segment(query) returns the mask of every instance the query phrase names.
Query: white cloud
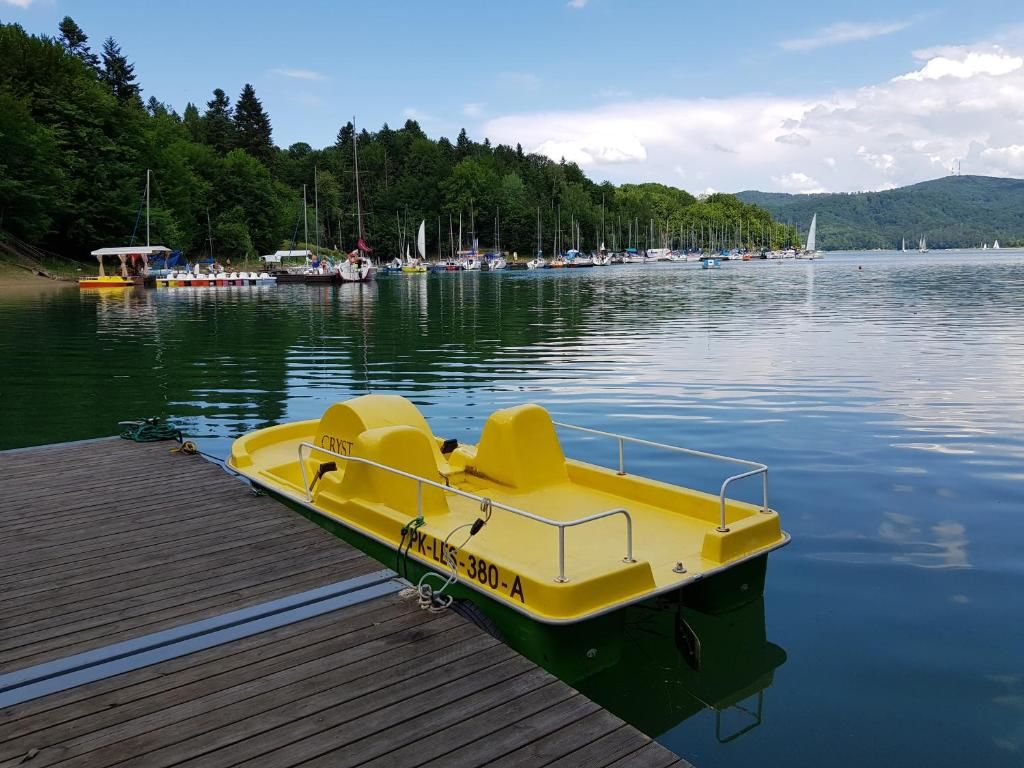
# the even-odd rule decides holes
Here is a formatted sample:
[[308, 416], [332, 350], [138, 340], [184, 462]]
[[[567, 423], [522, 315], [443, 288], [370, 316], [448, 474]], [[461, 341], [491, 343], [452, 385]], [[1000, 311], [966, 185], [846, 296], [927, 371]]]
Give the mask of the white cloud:
[[[895, 78], [859, 88], [825, 92], [809, 98], [752, 96], [712, 99], [669, 99], [623, 100], [583, 109], [503, 115], [484, 121], [482, 133], [498, 143], [521, 143], [526, 150], [575, 161], [596, 177], [620, 182], [650, 180], [679, 183], [677, 168], [684, 168], [695, 189], [710, 183], [720, 189], [749, 189], [857, 191], [907, 184], [946, 174], [954, 160], [961, 159], [963, 174], [1024, 175], [1024, 65], [1012, 66], [1024, 56], [1024, 39], [1001, 48], [988, 44], [959, 46], [920, 52], [916, 72], [928, 72], [929, 76]], [[807, 174], [810, 181], [799, 183], [793, 174]], [[930, 76], [942, 70], [956, 75]]]
[[272, 73], [278, 75], [294, 79], [313, 81], [326, 80], [326, 75], [312, 70], [303, 69], [281, 68], [276, 68], [271, 70]]
[[892, 154], [884, 153], [875, 153], [869, 152], [866, 146], [859, 146], [855, 154], [876, 169], [887, 173], [896, 167], [896, 159]]
[[819, 29], [812, 35], [808, 37], [785, 40], [779, 44], [782, 49], [793, 51], [804, 51], [837, 44], [867, 40], [901, 31], [912, 25], [910, 21], [892, 21], [890, 22], [869, 22], [865, 23], [849, 22], [841, 22]]
[[472, 103], [467, 103], [463, 105], [462, 110], [463, 115], [476, 118], [482, 116], [484, 105], [483, 103], [474, 102]]
[[[934, 80], [946, 77], [965, 79], [982, 74], [997, 76], [1008, 74], [1024, 67], [1024, 58], [1007, 54], [998, 49], [991, 52], [984, 52], [945, 48], [942, 52], [929, 59], [921, 69], [895, 78], [895, 80]], [[927, 52], [917, 52], [918, 55]]]
[[1024, 145], [1013, 144], [1005, 147], [987, 148], [980, 151], [979, 156], [986, 162], [996, 167], [1001, 171], [1000, 175], [1019, 175], [1024, 174]]
[[580, 9], [584, 8], [587, 4], [588, 0], [568, 0], [567, 7], [574, 9]]
[[3, 0], [6, 4], [14, 6], [19, 8], [26, 9], [32, 4], [33, 0]]
[[801, 172], [792, 172], [777, 176], [772, 176], [773, 180], [785, 191], [803, 194], [810, 194], [824, 192], [826, 191], [817, 180]]

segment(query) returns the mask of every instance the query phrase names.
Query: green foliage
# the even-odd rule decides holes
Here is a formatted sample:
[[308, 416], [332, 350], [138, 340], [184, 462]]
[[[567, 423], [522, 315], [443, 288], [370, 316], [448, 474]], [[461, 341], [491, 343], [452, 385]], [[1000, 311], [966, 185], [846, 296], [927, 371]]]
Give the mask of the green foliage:
[[134, 67], [122, 53], [120, 47], [112, 37], [108, 37], [103, 45], [101, 77], [107, 84], [118, 101], [122, 104], [137, 102], [140, 98], [141, 88], [135, 83]]
[[755, 192], [742, 192], [737, 195], [740, 199], [761, 206], [778, 218], [798, 224], [806, 231], [813, 214], [818, 214], [817, 240], [819, 247], [826, 249], [898, 249], [905, 238], [908, 249], [915, 248], [920, 237], [925, 236], [930, 248], [969, 248], [999, 240], [1003, 246], [1024, 238], [1024, 180], [973, 176], [950, 176], [897, 189], [868, 193], [796, 195]]
[[213, 91], [213, 97], [207, 104], [207, 109], [202, 119], [202, 129], [200, 133], [202, 140], [208, 145], [214, 148], [219, 154], [225, 155], [237, 145], [237, 133], [229, 100], [225, 92], [218, 88]]
[[[318, 149], [299, 142], [283, 150], [273, 146], [270, 120], [251, 85], [245, 85], [234, 108], [224, 90], [215, 89], [203, 114], [190, 102], [180, 117], [154, 95], [143, 106], [133, 67], [112, 37], [104, 44], [102, 68], [89, 52], [87, 35], [69, 18], [62, 20], [59, 40], [29, 35], [18, 25], [0, 25], [0, 227], [50, 250], [80, 257], [96, 247], [144, 242], [146, 235], [142, 207], [146, 169], [152, 169], [150, 239], [194, 256], [209, 255], [238, 259], [272, 251], [304, 237], [302, 187], [307, 188], [309, 240], [343, 251], [352, 250], [358, 237], [354, 178], [356, 129], [351, 122], [340, 127], [335, 144]], [[385, 260], [397, 253], [400, 233], [411, 238], [421, 219], [426, 219], [430, 255], [457, 249], [458, 220], [462, 215], [465, 247], [474, 233], [484, 249], [495, 243], [499, 218], [502, 247], [526, 256], [536, 249], [538, 220], [543, 231], [542, 247], [549, 253], [560, 222], [564, 246], [569, 247], [571, 223], [585, 249], [607, 246], [665, 247], [775, 244], [788, 235], [760, 209], [721, 194], [701, 201], [680, 190], [657, 184], [627, 185], [595, 184], [574, 163], [556, 162], [516, 147], [474, 142], [463, 129], [453, 141], [427, 138], [417, 121], [407, 120], [401, 128], [358, 132], [361, 195], [368, 241]]]
[[274, 157], [275, 149], [272, 142], [270, 121], [255, 93], [253, 85], [246, 83], [236, 104], [234, 114], [234, 122], [236, 133], [236, 146], [261, 161], [268, 162]]
[[38, 239], [45, 234], [52, 222], [49, 212], [59, 207], [63, 202], [61, 191], [61, 175], [56, 144], [51, 134], [34, 120], [26, 104], [9, 93], [0, 92], [0, 140], [4, 148], [0, 155], [0, 226], [22, 232], [25, 237]]
[[70, 16], [65, 16], [58, 26], [61, 44], [68, 53], [78, 58], [91, 69], [95, 72], [100, 73], [100, 65], [99, 58], [92, 53], [88, 45], [88, 37], [85, 33]]

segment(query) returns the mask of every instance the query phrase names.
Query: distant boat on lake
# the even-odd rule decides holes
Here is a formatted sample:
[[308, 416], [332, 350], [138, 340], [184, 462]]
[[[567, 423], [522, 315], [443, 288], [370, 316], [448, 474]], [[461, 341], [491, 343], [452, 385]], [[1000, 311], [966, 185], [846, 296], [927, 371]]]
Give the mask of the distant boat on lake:
[[1000, 246], [998, 240], [995, 240], [992, 247], [994, 249], [1000, 249]]
[[822, 257], [817, 251], [816, 242], [816, 214], [814, 214], [809, 228], [806, 245], [804, 252], [797, 255], [798, 258], [809, 259], [817, 259]]
[[918, 252], [925, 253], [929, 251], [927, 244], [926, 238], [923, 236], [919, 239]]

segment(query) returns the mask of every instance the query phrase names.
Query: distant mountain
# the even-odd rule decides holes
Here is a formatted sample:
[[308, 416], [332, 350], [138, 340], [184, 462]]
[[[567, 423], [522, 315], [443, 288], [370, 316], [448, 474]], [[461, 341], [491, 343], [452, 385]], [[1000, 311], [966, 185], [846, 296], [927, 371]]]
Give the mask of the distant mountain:
[[740, 200], [763, 207], [777, 220], [797, 225], [805, 235], [813, 214], [818, 214], [817, 246], [824, 250], [898, 248], [905, 237], [908, 249], [915, 247], [920, 236], [926, 237], [930, 248], [976, 247], [999, 239], [1001, 245], [1024, 244], [1024, 180], [981, 176], [950, 176], [887, 191], [858, 193], [794, 194], [745, 191], [736, 195]]

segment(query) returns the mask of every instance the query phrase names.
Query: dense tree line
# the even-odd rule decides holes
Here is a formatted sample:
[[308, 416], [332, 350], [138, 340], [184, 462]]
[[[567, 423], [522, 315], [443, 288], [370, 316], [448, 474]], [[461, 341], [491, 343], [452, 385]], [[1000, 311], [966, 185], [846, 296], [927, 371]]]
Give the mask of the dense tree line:
[[910, 186], [876, 192], [789, 195], [780, 193], [742, 192], [737, 195], [745, 201], [762, 206], [782, 220], [796, 223], [805, 231], [814, 213], [818, 216], [817, 243], [823, 249], [898, 249], [905, 238], [908, 250], [916, 249], [920, 237], [926, 237], [929, 248], [971, 248], [999, 241], [1002, 246], [1024, 244], [1024, 180], [978, 176], [948, 176]]
[[[68, 16], [54, 38], [29, 35], [18, 25], [0, 25], [0, 227], [28, 241], [79, 258], [95, 247], [145, 241], [140, 218], [145, 171], [152, 168], [151, 239], [195, 256], [214, 250], [219, 257], [263, 254], [303, 239], [302, 186], [307, 185], [309, 200], [309, 241], [348, 250], [356, 244], [353, 123], [341, 126], [334, 144], [318, 150], [303, 142], [281, 149], [273, 143], [271, 122], [251, 84], [244, 84], [235, 100], [218, 87], [203, 107], [189, 103], [181, 115], [151, 95], [145, 100], [133, 66], [117, 41], [107, 37], [98, 55], [92, 51], [87, 34]], [[360, 180], [368, 240], [385, 258], [397, 254], [400, 232], [410, 237], [421, 219], [427, 220], [428, 253], [448, 252], [461, 215], [464, 245], [469, 245], [471, 228], [484, 249], [493, 245], [499, 220], [502, 246], [525, 255], [535, 250], [539, 223], [547, 254], [558, 227], [566, 248], [577, 232], [583, 248], [595, 248], [603, 238], [609, 245], [647, 247], [724, 244], [779, 245], [792, 239], [793, 230], [774, 224], [765, 210], [724, 194], [698, 200], [684, 191], [656, 184], [630, 185], [595, 184], [574, 163], [556, 162], [516, 147], [473, 142], [463, 129], [455, 141], [428, 138], [413, 119], [400, 128], [358, 133]], [[320, 214], [315, 218], [312, 203], [315, 182]]]

